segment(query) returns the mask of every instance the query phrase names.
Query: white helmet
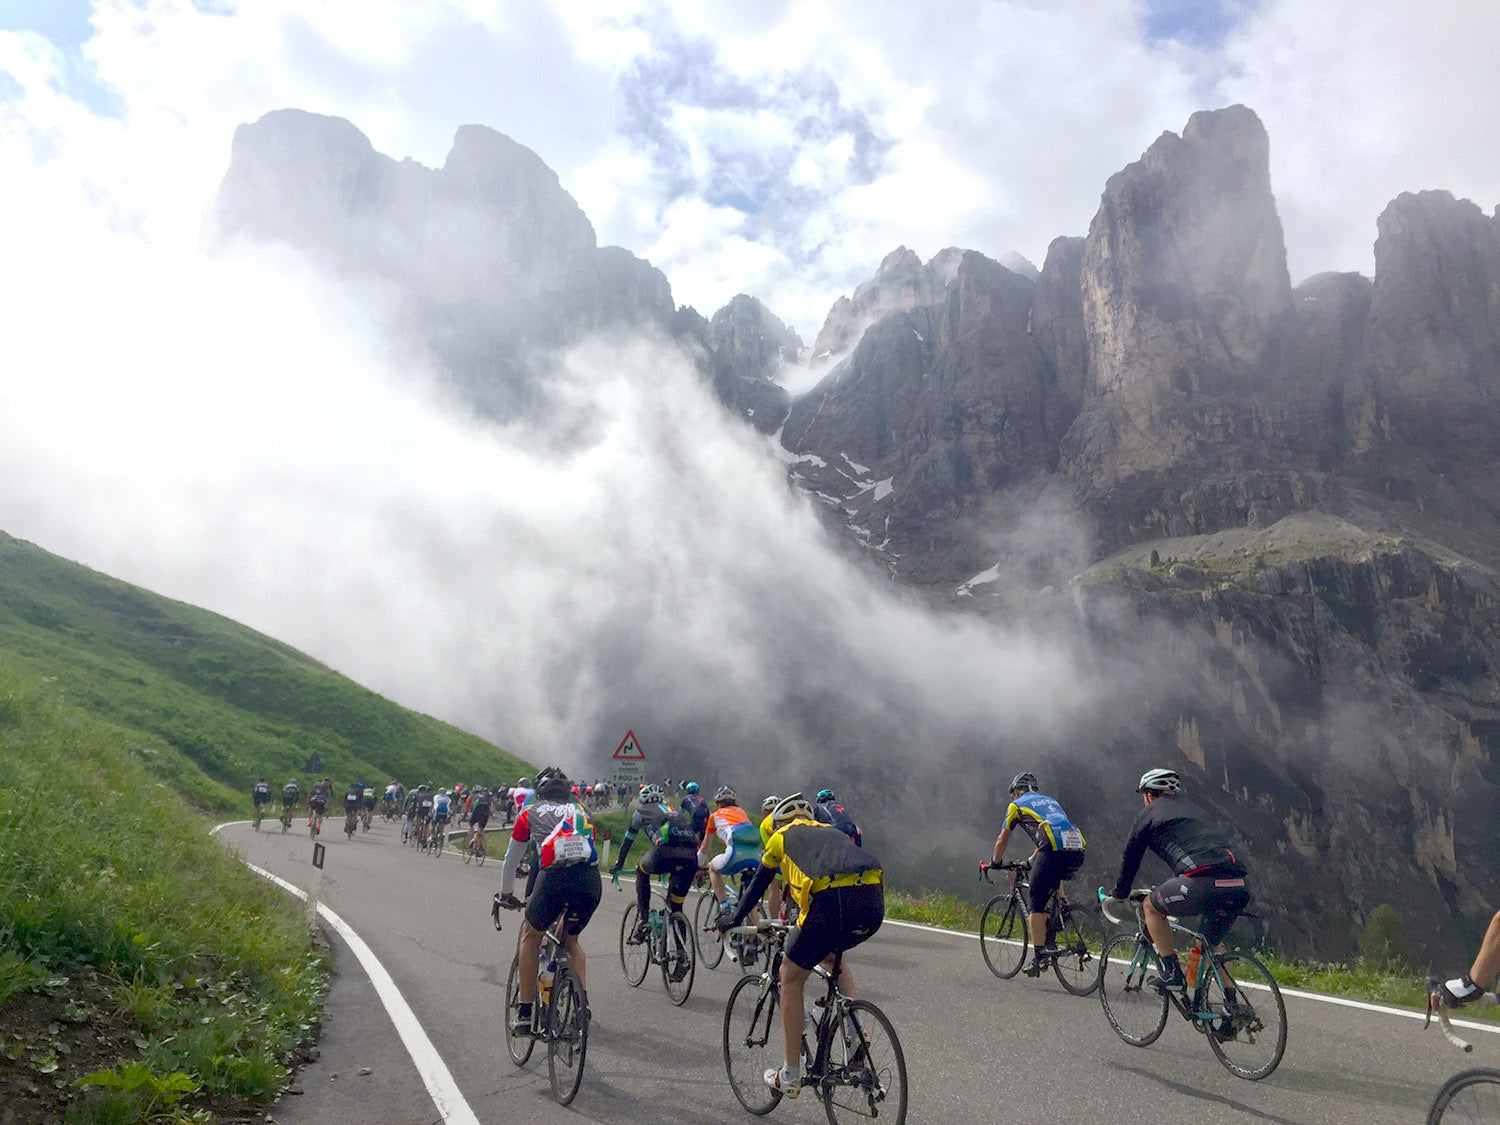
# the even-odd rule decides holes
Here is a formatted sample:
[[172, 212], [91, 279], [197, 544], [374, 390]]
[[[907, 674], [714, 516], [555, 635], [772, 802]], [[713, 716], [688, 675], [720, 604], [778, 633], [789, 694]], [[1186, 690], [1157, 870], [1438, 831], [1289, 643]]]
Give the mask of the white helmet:
[[797, 792], [782, 798], [771, 813], [773, 826], [780, 825], [797, 818], [814, 819], [814, 811], [811, 804], [801, 793]]
[[639, 799], [642, 804], [656, 804], [665, 801], [665, 791], [661, 785], [653, 783], [647, 783], [640, 788]]
[[1137, 792], [1146, 793], [1175, 793], [1181, 791], [1181, 782], [1178, 773], [1174, 770], [1162, 768], [1147, 770], [1138, 783]]
[[781, 799], [779, 796], [772, 795], [766, 797], [762, 803], [762, 812], [768, 814], [772, 812]]

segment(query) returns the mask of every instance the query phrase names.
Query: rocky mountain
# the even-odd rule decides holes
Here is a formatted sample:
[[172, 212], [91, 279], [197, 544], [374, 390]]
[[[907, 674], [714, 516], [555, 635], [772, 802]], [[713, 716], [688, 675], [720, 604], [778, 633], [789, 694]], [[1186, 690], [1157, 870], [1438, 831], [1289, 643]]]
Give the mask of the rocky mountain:
[[[536, 354], [604, 328], [651, 332], [683, 350], [727, 408], [780, 441], [792, 480], [814, 497], [853, 553], [937, 607], [1076, 643], [1102, 687], [1100, 704], [1044, 741], [930, 748], [962, 777], [985, 779], [936, 813], [991, 827], [1004, 803], [999, 787], [1019, 767], [1037, 768], [1098, 840], [1117, 840], [1135, 810], [1129, 786], [1146, 766], [1172, 764], [1233, 824], [1254, 865], [1260, 910], [1283, 948], [1343, 957], [1371, 909], [1390, 901], [1453, 949], [1500, 903], [1489, 809], [1500, 794], [1500, 472], [1500, 217], [1437, 190], [1399, 196], [1377, 220], [1375, 277], [1325, 273], [1292, 285], [1269, 173], [1270, 137], [1247, 107], [1198, 113], [1107, 181], [1088, 233], [1055, 238], [1041, 267], [952, 247], [926, 261], [900, 247], [829, 313], [810, 350], [758, 300], [743, 295], [709, 317], [674, 305], [664, 276], [623, 249], [599, 247], [589, 222], [537, 155], [487, 128], [464, 126], [441, 170], [381, 157], [348, 122], [285, 110], [241, 128], [214, 213], [213, 236], [286, 242], [339, 272], [383, 285], [483, 411], [510, 417], [546, 394]], [[912, 815], [906, 779], [853, 770], [852, 804]], [[826, 733], [831, 763], [861, 760], [823, 698], [808, 723]], [[799, 362], [828, 370], [820, 384], [793, 402], [777, 373]], [[954, 856], [907, 856], [929, 881]], [[1084, 875], [1104, 882], [1111, 857], [1099, 857]]]

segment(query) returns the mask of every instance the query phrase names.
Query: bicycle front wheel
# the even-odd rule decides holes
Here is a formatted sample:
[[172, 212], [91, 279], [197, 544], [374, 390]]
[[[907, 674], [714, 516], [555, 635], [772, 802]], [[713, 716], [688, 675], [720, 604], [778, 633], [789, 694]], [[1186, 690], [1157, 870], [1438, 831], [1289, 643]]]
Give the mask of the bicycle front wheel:
[[512, 1034], [510, 1026], [519, 1006], [519, 986], [520, 974], [518, 954], [512, 960], [507, 983], [503, 1033], [506, 1038], [508, 1052], [515, 1065], [522, 1066], [530, 1059], [536, 1041], [528, 1034]]
[[565, 1106], [571, 1103], [580, 1086], [586, 1055], [589, 1013], [585, 992], [576, 972], [570, 968], [553, 986], [548, 1013], [548, 1067], [553, 1093], [558, 1103]]
[[619, 949], [621, 965], [628, 983], [633, 986], [640, 986], [650, 967], [651, 959], [648, 936], [647, 940], [637, 944], [631, 944], [629, 940], [639, 920], [637, 904], [632, 903], [627, 909], [622, 920], [619, 943]]
[[782, 1041], [776, 984], [757, 977], [741, 977], [732, 989], [726, 1007], [723, 1026], [723, 1047], [726, 1070], [733, 1092], [744, 1109], [757, 1116], [768, 1114], [777, 1106], [783, 1095], [764, 1084], [763, 1076], [765, 1069], [782, 1064]]
[[1145, 1047], [1154, 1042], [1166, 1026], [1169, 998], [1146, 985], [1146, 977], [1154, 968], [1154, 956], [1147, 942], [1136, 934], [1122, 933], [1109, 938], [1100, 954], [1099, 973], [1099, 994], [1106, 1019], [1121, 1039], [1132, 1045]]
[[691, 923], [684, 911], [671, 911], [665, 920], [666, 931], [663, 936], [665, 951], [661, 966], [664, 986], [674, 1005], [681, 1006], [687, 999], [691, 992], [695, 976], [695, 944], [691, 929]]
[[1455, 1074], [1441, 1087], [1427, 1118], [1428, 1125], [1459, 1125], [1500, 1121], [1500, 1070], [1482, 1068], [1468, 1070]]
[[693, 926], [700, 961], [709, 969], [717, 969], [724, 957], [726, 939], [721, 939], [714, 929], [714, 924], [717, 918], [717, 903], [711, 893], [700, 897], [694, 912]]
[[1061, 909], [1059, 928], [1054, 940], [1058, 951], [1053, 962], [1053, 969], [1058, 980], [1067, 991], [1075, 995], [1084, 996], [1091, 994], [1099, 985], [1099, 975], [1094, 956], [1089, 948], [1081, 921], [1079, 907], [1067, 903]]
[[881, 1010], [864, 1000], [850, 1001], [841, 1022], [828, 1021], [818, 1051], [826, 1066], [818, 1087], [830, 1125], [879, 1117], [901, 1125], [906, 1119], [908, 1082], [904, 1054], [892, 1024]]
[[1211, 1048], [1224, 1066], [1236, 1076], [1250, 1080], [1263, 1079], [1276, 1069], [1284, 1053], [1287, 1031], [1285, 1007], [1278, 987], [1270, 971], [1254, 957], [1247, 954], [1226, 954], [1216, 958], [1223, 980], [1209, 973], [1204, 1007], [1220, 1017], [1205, 1028]]
[[1009, 895], [993, 897], [985, 906], [980, 923], [981, 950], [986, 963], [994, 974], [1002, 979], [1011, 979], [1021, 970], [1028, 946], [1027, 915], [1019, 900]]

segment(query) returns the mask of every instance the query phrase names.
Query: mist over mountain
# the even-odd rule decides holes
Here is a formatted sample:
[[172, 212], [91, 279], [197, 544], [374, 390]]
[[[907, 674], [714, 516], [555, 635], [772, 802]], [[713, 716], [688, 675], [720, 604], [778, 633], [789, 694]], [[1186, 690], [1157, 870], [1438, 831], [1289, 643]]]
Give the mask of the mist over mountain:
[[[359, 294], [385, 329], [418, 347], [455, 397], [540, 466], [577, 465], [618, 452], [629, 476], [580, 475], [600, 554], [593, 567], [512, 512], [491, 556], [447, 565], [494, 567], [494, 583], [535, 582], [554, 612], [536, 614], [515, 643], [545, 653], [544, 704], [579, 742], [646, 727], [680, 770], [730, 776], [743, 791], [831, 781], [848, 793], [879, 847], [930, 882], [968, 868], [974, 843], [993, 834], [1010, 774], [1032, 767], [1086, 826], [1095, 849], [1085, 879], [1107, 880], [1142, 769], [1171, 764], [1235, 825], [1253, 859], [1262, 911], [1283, 946], [1339, 956], [1374, 905], [1397, 900], [1459, 941], [1500, 896], [1489, 862], [1497, 834], [1480, 812], [1497, 796], [1500, 521], [1500, 217], [1437, 190], [1399, 196], [1378, 219], [1375, 278], [1323, 274], [1293, 286], [1268, 171], [1269, 136], [1249, 108], [1198, 113], [1108, 180], [1088, 233], [1057, 237], [1042, 267], [952, 247], [926, 262], [900, 247], [830, 313], [810, 348], [749, 294], [708, 316], [674, 307], [665, 277], [623, 249], [597, 247], [591, 224], [537, 155], [483, 126], [463, 126], [441, 170], [380, 156], [350, 123], [285, 109], [240, 129], [210, 227], [215, 246], [290, 246]], [[533, 701], [477, 676], [491, 736]], [[934, 827], [916, 844], [893, 835], [915, 815]]]

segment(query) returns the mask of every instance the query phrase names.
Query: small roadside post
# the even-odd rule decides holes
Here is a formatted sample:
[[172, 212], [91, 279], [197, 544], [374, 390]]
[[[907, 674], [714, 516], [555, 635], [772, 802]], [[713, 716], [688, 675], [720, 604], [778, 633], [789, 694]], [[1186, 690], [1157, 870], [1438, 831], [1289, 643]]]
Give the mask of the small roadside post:
[[319, 842], [313, 842], [312, 869], [309, 879], [307, 899], [308, 924], [311, 929], [317, 925], [317, 912], [321, 883], [321, 876], [325, 858], [325, 845]]

